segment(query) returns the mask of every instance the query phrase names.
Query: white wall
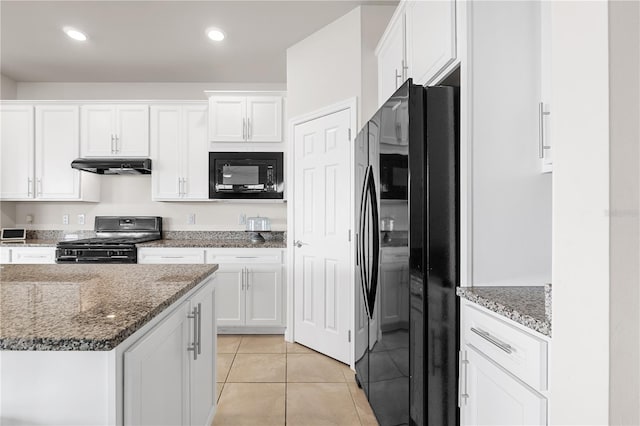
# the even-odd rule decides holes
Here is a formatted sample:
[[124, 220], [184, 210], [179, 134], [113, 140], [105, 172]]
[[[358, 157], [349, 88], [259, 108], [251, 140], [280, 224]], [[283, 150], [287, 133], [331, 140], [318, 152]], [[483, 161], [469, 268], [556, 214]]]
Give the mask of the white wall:
[[603, 425], [609, 423], [609, 227], [609, 125], [608, 18], [607, 2], [552, 2], [552, 100], [554, 119], [552, 129], [554, 146], [553, 200], [553, 340], [550, 363], [551, 421], [552, 425]]
[[8, 77], [0, 73], [0, 99], [8, 100], [12, 100], [17, 98], [17, 82]]
[[610, 242], [610, 358], [610, 406], [609, 423], [617, 425], [640, 425], [640, 214], [640, 48], [640, 2], [609, 2], [609, 27], [610, 137]]
[[288, 119], [296, 117], [353, 97], [358, 97], [358, 128], [377, 110], [377, 67], [373, 50], [384, 30], [395, 8], [391, 6], [373, 6], [360, 6], [293, 46], [287, 50], [287, 63]]
[[[286, 204], [241, 204], [233, 202], [173, 203], [151, 201], [151, 176], [101, 176], [102, 197], [100, 204], [82, 203], [26, 202], [8, 203], [7, 207], [2, 207], [2, 220], [10, 224], [13, 217], [17, 226], [26, 226], [30, 229], [92, 229], [94, 215], [159, 215], [165, 218], [165, 230], [244, 230], [244, 225], [238, 225], [238, 216], [243, 213], [252, 216], [259, 213], [272, 219], [272, 230], [286, 230]], [[134, 99], [157, 100], [169, 99], [192, 100], [205, 100], [204, 90], [285, 90], [287, 86], [280, 84], [227, 84], [205, 83], [18, 83], [18, 100], [61, 100]], [[85, 227], [77, 225], [76, 218], [81, 212], [87, 215]], [[196, 225], [186, 225], [186, 218], [189, 213], [196, 213]], [[63, 214], [71, 214], [71, 225], [62, 225]], [[26, 214], [34, 215], [33, 225], [25, 225]], [[286, 143], [282, 143], [282, 151], [286, 150]]]
[[248, 83], [54, 83], [40, 83], [18, 82], [17, 87], [17, 99], [26, 100], [101, 100], [124, 99], [155, 100], [206, 100], [204, 90], [286, 90], [286, 84]]
[[[242, 212], [249, 217], [258, 215], [270, 217], [272, 221], [272, 230], [286, 230], [286, 205], [281, 203], [189, 202], [151, 202], [151, 176], [107, 176], [99, 176], [101, 187], [101, 203], [61, 202], [16, 202], [16, 221], [18, 226], [26, 226], [30, 229], [64, 229], [68, 230], [93, 229], [94, 216], [99, 215], [151, 215], [164, 216], [163, 226], [167, 230], [245, 230], [244, 225], [238, 224], [238, 217]], [[190, 212], [196, 215], [196, 225], [187, 225], [187, 216]], [[86, 214], [86, 224], [82, 226], [77, 224], [77, 214]], [[65, 213], [70, 215], [70, 225], [62, 225], [62, 217]], [[25, 225], [26, 215], [33, 215], [34, 223], [31, 225]]]

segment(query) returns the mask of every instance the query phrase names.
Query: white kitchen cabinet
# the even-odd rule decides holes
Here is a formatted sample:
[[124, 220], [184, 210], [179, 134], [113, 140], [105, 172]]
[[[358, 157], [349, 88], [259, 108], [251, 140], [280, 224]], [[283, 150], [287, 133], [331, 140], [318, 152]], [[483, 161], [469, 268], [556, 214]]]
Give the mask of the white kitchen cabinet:
[[406, 54], [408, 69], [408, 76], [412, 77], [415, 84], [427, 85], [433, 83], [441, 71], [447, 69], [456, 59], [456, 0], [439, 0], [437, 1], [408, 1], [405, 8], [406, 30]]
[[217, 277], [217, 302], [218, 324], [222, 331], [231, 330], [270, 330], [279, 331], [285, 325], [284, 306], [284, 290], [282, 256], [282, 249], [207, 249], [207, 263], [216, 263], [220, 265]]
[[378, 101], [381, 106], [407, 78], [412, 78], [415, 84], [433, 84], [451, 68], [457, 59], [457, 17], [455, 0], [444, 0], [432, 1], [412, 0], [400, 3], [376, 49], [378, 64]]
[[551, 132], [551, 124], [552, 118], [550, 101], [551, 97], [551, 8], [550, 2], [542, 1], [540, 3], [540, 78], [539, 131], [539, 157], [541, 157], [542, 171], [544, 173], [552, 172], [553, 168], [553, 154]]
[[141, 247], [137, 249], [138, 264], [201, 264], [205, 263], [205, 249], [201, 248], [175, 248], [153, 247]]
[[547, 402], [546, 398], [505, 371], [501, 367], [484, 356], [472, 346], [466, 345], [464, 349], [463, 368], [466, 377], [464, 402], [461, 409], [461, 425], [507, 425], [512, 426], [523, 425], [546, 425], [547, 407]]
[[71, 168], [71, 162], [79, 156], [79, 108], [75, 105], [57, 105], [53, 104], [31, 105], [2, 105], [2, 178], [0, 199], [6, 200], [80, 201], [100, 201], [100, 188], [97, 176], [85, 174]]
[[95, 104], [91, 105], [82, 105], [81, 110], [81, 157], [149, 157], [149, 105], [131, 104], [114, 105], [110, 104]]
[[209, 91], [209, 141], [214, 142], [282, 142], [282, 131], [283, 109], [282, 96], [268, 96], [264, 95], [246, 96], [237, 96], [217, 94]]
[[151, 136], [152, 182], [152, 199], [156, 201], [174, 201], [207, 200], [209, 194], [208, 175], [207, 104], [190, 104], [176, 105], [151, 105], [150, 110]]
[[0, 111], [0, 126], [1, 138], [0, 142], [1, 152], [1, 167], [0, 198], [7, 200], [33, 199], [34, 195], [34, 108], [30, 105], [2, 105]]
[[409, 309], [408, 298], [399, 297], [403, 294], [408, 294], [409, 276], [408, 267], [409, 261], [407, 247], [383, 247], [381, 251], [380, 280], [381, 302], [380, 318], [381, 326], [383, 330], [396, 327], [402, 324], [406, 324], [409, 320], [408, 315]]
[[7, 247], [0, 247], [0, 264], [6, 264], [11, 263], [11, 248]]
[[548, 339], [527, 331], [520, 325], [467, 301], [462, 301], [461, 309], [460, 389], [459, 402], [461, 412], [461, 425], [546, 425], [548, 421], [548, 368], [547, 364], [549, 345]]
[[216, 404], [215, 375], [215, 341], [216, 331], [214, 307], [214, 283], [210, 282], [188, 300], [184, 302], [168, 317], [124, 353], [124, 391], [128, 402], [125, 406], [124, 419], [126, 425], [157, 424], [188, 425], [188, 424], [209, 425], [213, 419]]
[[[408, 67], [406, 62], [405, 45], [405, 20], [404, 9], [400, 9], [392, 18], [381, 40], [376, 52], [378, 63], [378, 102], [381, 106], [396, 90], [406, 79]], [[404, 8], [403, 3], [398, 8]]]
[[10, 258], [12, 264], [55, 264], [55, 247], [12, 247]]

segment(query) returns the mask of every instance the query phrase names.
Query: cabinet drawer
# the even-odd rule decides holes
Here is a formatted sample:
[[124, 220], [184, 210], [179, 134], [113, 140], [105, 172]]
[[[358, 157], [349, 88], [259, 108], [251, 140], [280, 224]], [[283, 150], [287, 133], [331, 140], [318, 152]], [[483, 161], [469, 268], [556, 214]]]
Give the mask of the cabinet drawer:
[[11, 262], [15, 264], [51, 264], [55, 263], [55, 247], [25, 247], [21, 248], [11, 248]]
[[463, 328], [462, 332], [464, 341], [531, 386], [542, 391], [547, 390], [547, 356], [548, 346], [546, 341], [513, 326], [490, 314], [484, 312], [471, 305], [463, 304]]
[[205, 249], [189, 248], [138, 248], [138, 263], [143, 264], [201, 264], [205, 263]]
[[0, 247], [0, 264], [6, 264], [11, 262], [11, 249], [6, 247]]
[[268, 263], [273, 264], [282, 264], [282, 251], [278, 249], [273, 251], [266, 249], [259, 250], [259, 251], [243, 249], [238, 249], [238, 251], [225, 251], [207, 250], [206, 263], [229, 264], [237, 263], [245, 264], [249, 263], [253, 264], [257, 263], [262, 264]]

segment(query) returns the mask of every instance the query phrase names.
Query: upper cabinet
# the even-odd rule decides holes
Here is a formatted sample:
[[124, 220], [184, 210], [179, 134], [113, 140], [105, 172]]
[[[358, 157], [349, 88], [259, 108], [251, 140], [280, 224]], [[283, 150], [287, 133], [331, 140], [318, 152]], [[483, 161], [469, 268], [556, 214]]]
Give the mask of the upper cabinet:
[[269, 96], [265, 95], [245, 96], [226, 95], [213, 92], [209, 92], [209, 141], [216, 143], [239, 142], [282, 142], [283, 96]]
[[2, 181], [0, 185], [0, 198], [4, 200], [99, 201], [100, 190], [96, 176], [89, 176], [71, 168], [70, 163], [79, 156], [79, 108], [75, 105], [9, 105], [1, 106], [2, 138], [0, 142], [2, 153]]
[[456, 4], [454, 0], [432, 1], [416, 1], [402, 2], [398, 7], [379, 43], [376, 52], [378, 60], [378, 99], [381, 106], [407, 78], [414, 78], [414, 83], [425, 85], [434, 83], [454, 66], [457, 58], [456, 15]]
[[550, 103], [551, 93], [551, 30], [550, 26], [551, 20], [551, 7], [550, 2], [542, 1], [540, 4], [540, 20], [539, 24], [540, 30], [540, 95], [538, 115], [539, 113], [539, 149], [538, 154], [541, 161], [542, 173], [552, 172], [553, 165], [551, 135], [551, 107]]
[[207, 131], [207, 104], [199, 104], [169, 105], [154, 105], [150, 106], [151, 118], [151, 155], [153, 171], [152, 175], [152, 199], [157, 201], [186, 200], [208, 200], [208, 164]]
[[126, 104], [122, 105], [102, 104], [82, 105], [81, 110], [81, 157], [149, 157], [149, 105]]

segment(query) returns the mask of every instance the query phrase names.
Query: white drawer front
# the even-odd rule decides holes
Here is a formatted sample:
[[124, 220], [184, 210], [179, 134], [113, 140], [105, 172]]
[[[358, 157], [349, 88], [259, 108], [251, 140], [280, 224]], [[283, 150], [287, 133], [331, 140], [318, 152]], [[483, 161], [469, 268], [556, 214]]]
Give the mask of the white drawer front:
[[25, 247], [21, 248], [12, 248], [11, 257], [12, 264], [51, 264], [55, 263], [55, 247]]
[[207, 250], [207, 263], [228, 264], [252, 264], [257, 263], [262, 264], [266, 263], [273, 264], [278, 264], [282, 263], [282, 250], [278, 249], [271, 250], [267, 249], [256, 250], [246, 249], [238, 249], [231, 251]]
[[7, 264], [11, 262], [11, 249], [6, 247], [0, 247], [0, 263], [5, 264]]
[[547, 390], [547, 345], [546, 341], [513, 326], [490, 314], [484, 312], [471, 305], [463, 304], [462, 312], [464, 325], [462, 338], [466, 343], [471, 345], [519, 378], [534, 388], [542, 391]]
[[201, 264], [205, 263], [205, 249], [181, 248], [138, 248], [138, 264]]

